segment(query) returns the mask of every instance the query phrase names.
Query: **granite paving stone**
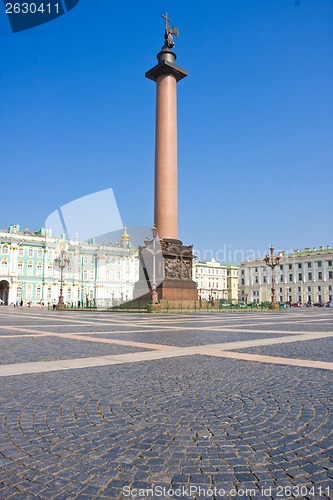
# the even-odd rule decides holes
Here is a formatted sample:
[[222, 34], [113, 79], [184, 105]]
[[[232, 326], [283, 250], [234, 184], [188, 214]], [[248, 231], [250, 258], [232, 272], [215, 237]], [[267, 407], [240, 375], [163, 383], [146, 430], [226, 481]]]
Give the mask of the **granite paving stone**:
[[[316, 487], [316, 496], [307, 495], [301, 498], [329, 498], [333, 494], [332, 461], [333, 439], [332, 404], [333, 370], [231, 359], [209, 355], [192, 354], [146, 361], [8, 376], [1, 378], [0, 409], [0, 498], [72, 499], [124, 498], [124, 486], [137, 488], [195, 486], [206, 489], [215, 485], [226, 490], [227, 499], [232, 488], [249, 492], [238, 498], [258, 498], [262, 488], [272, 488], [270, 498], [278, 498], [278, 488]], [[43, 311], [10, 311], [4, 308], [0, 313], [0, 324], [38, 330], [59, 333], [106, 331], [110, 333], [94, 334], [90, 337], [111, 338], [179, 347], [268, 338], [279, 339], [284, 332], [333, 332], [331, 311], [288, 311], [284, 313], [217, 314], [166, 316], [95, 313], [62, 313]], [[79, 358], [83, 356], [101, 356], [143, 352], [142, 346], [122, 346], [79, 340], [48, 336], [24, 337], [6, 328], [6, 339], [0, 338], [2, 363], [30, 362], [48, 356], [52, 359]], [[321, 361], [328, 360], [331, 337], [238, 350], [245, 353], [253, 349], [270, 349], [289, 358], [310, 359], [311, 354]], [[224, 325], [228, 328], [227, 332], [212, 330]]]
[[251, 354], [255, 354], [291, 358], [316, 360], [321, 361], [333, 362], [333, 338], [321, 339], [307, 340], [306, 342], [296, 343], [288, 343], [276, 345], [252, 347], [241, 349], [234, 349], [238, 352], [243, 352]]
[[162, 330], [160, 331], [156, 330], [142, 333], [140, 331], [131, 333], [117, 334], [99, 334], [99, 338], [104, 338], [116, 340], [128, 340], [136, 342], [142, 342], [151, 343], [181, 347], [196, 346], [198, 345], [223, 343], [274, 337], [278, 338], [284, 336], [284, 333], [274, 334], [276, 333], [252, 332], [228, 332], [218, 331], [210, 332], [198, 330], [183, 332], [180, 336], [178, 331], [168, 331]]
[[26, 362], [42, 361], [64, 359], [70, 359], [93, 356], [110, 355], [140, 352], [146, 349], [136, 347], [108, 344], [97, 344], [84, 341], [70, 340], [61, 338], [36, 336], [32, 337], [15, 339], [11, 338], [4, 339], [0, 338], [0, 364], [8, 364]]

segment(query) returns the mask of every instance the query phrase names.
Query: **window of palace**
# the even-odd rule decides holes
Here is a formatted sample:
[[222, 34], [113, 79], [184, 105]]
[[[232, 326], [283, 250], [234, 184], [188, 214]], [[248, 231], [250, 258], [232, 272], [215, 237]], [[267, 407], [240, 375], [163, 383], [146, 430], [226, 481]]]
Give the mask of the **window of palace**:
[[32, 276], [33, 274], [33, 262], [31, 261], [29, 261], [27, 265], [27, 274], [28, 276]]
[[6, 244], [2, 246], [2, 254], [7, 254], [9, 253], [9, 249], [8, 244], [7, 246]]
[[28, 251], [28, 255], [29, 257], [33, 257], [34, 253], [33, 249], [31, 248], [29, 248]]
[[3, 275], [7, 275], [8, 273], [8, 263], [7, 259], [3, 259], [1, 262], [1, 271]]
[[17, 269], [18, 275], [22, 275], [23, 273], [23, 262], [18, 262], [17, 267]]
[[40, 248], [39, 250], [38, 248], [37, 255], [38, 258], [42, 258], [43, 254], [43, 252]]
[[18, 254], [21, 258], [24, 254], [24, 250], [23, 247], [19, 247], [18, 252]]

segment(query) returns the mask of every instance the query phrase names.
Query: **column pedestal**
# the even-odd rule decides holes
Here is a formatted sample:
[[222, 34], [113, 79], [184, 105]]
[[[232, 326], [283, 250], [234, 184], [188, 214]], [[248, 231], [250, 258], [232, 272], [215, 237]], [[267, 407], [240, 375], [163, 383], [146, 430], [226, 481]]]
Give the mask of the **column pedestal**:
[[[160, 245], [157, 255], [155, 255], [157, 262], [155, 272], [156, 291], [158, 300], [177, 300], [181, 301], [186, 300], [194, 301], [198, 299], [197, 285], [192, 279], [192, 262], [194, 257], [192, 246], [185, 246], [179, 239], [164, 239], [159, 241]], [[139, 254], [140, 263], [139, 280], [136, 284], [134, 292], [134, 299], [152, 300], [154, 285], [154, 255], [151, 251], [153, 241], [149, 241]], [[160, 252], [162, 252], [163, 260], [160, 255]]]

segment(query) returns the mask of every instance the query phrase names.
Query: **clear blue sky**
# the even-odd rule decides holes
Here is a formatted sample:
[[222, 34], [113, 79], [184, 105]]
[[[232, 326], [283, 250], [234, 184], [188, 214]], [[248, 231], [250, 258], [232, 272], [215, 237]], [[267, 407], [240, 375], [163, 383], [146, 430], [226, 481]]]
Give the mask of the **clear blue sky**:
[[242, 250], [246, 257], [251, 250], [263, 253], [272, 242], [280, 250], [333, 244], [332, 202], [333, 194], [333, 0], [211, 0], [207, 2], [147, 0], [143, 2], [114, 2], [110, 0], [80, 0], [78, 6], [60, 18], [37, 28], [12, 34], [2, 4], [0, 9], [1, 81], [1, 195], [0, 228], [17, 223], [32, 230], [41, 227], [49, 213], [74, 199], [109, 187], [113, 188], [123, 221], [128, 225], [152, 225], [153, 219], [155, 84], [143, 76], [156, 62], [156, 55], [163, 44], [163, 12], [167, 11], [180, 32], [175, 48], [178, 64], [189, 71], [189, 76], [178, 84], [179, 194], [179, 237], [187, 244], [192, 244], [202, 259], [206, 250], [223, 259], [223, 249], [229, 250], [232, 261], [235, 250]]

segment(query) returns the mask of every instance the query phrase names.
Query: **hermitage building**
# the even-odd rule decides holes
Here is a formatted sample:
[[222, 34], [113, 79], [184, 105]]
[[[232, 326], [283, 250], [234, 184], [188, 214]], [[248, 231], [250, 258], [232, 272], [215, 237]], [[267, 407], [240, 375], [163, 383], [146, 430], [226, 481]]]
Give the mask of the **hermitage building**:
[[80, 242], [77, 234], [74, 241], [65, 241], [65, 234], [60, 238], [53, 237], [51, 230], [43, 228], [31, 234], [28, 230], [22, 232], [19, 225], [14, 225], [5, 230], [0, 230], [0, 303], [7, 305], [17, 305], [21, 303], [25, 305], [48, 305], [58, 302], [60, 291], [60, 278], [61, 272], [55, 261], [59, 254], [60, 249], [66, 246], [66, 255], [68, 264], [63, 270], [63, 295], [65, 304], [69, 307], [109, 307], [132, 299], [133, 295], [134, 284], [138, 279], [139, 271], [138, 250], [131, 247], [130, 239], [125, 228], [120, 242], [115, 244], [96, 244], [93, 238], [90, 242]]

